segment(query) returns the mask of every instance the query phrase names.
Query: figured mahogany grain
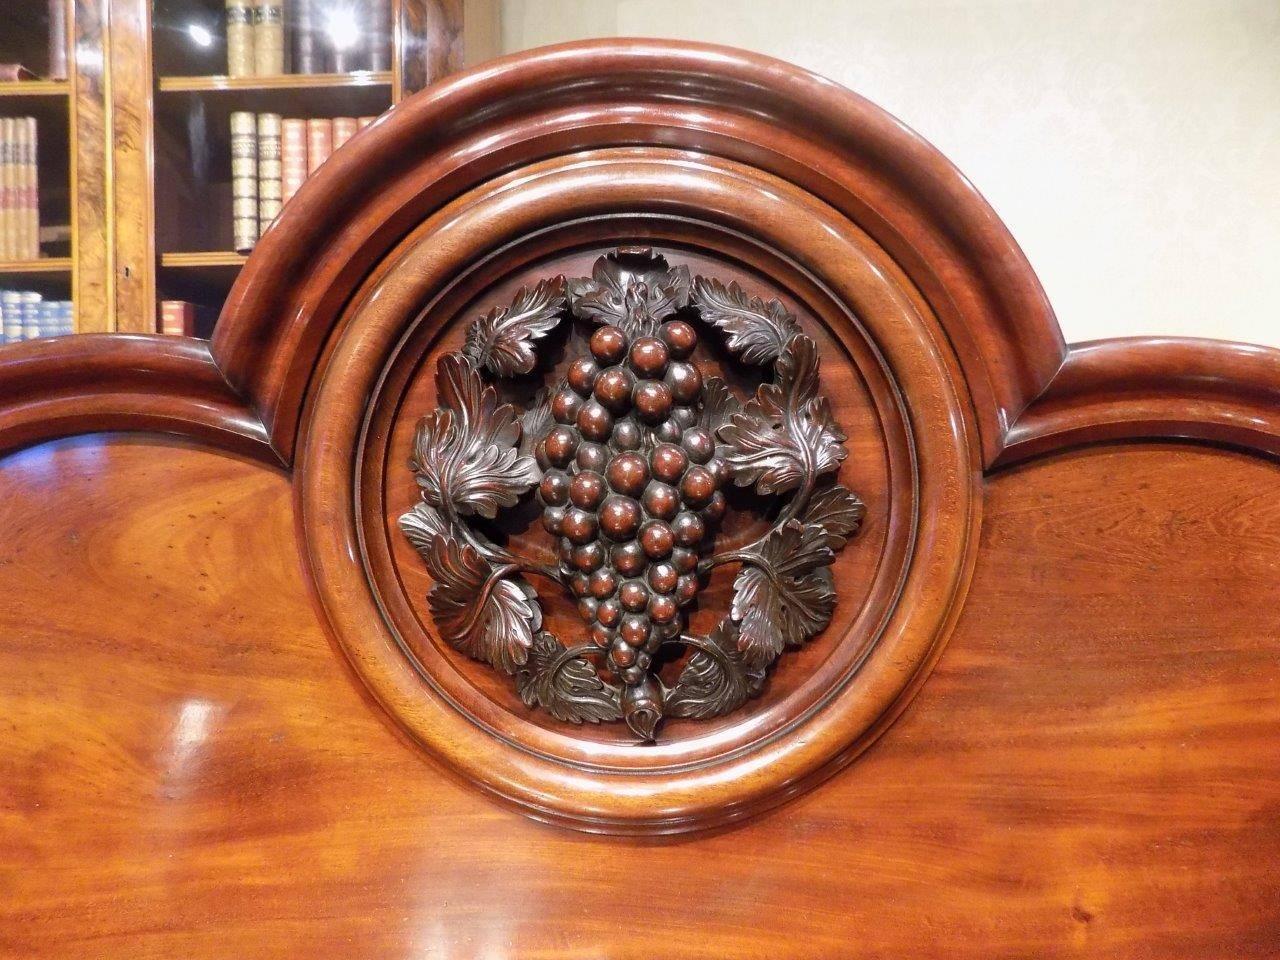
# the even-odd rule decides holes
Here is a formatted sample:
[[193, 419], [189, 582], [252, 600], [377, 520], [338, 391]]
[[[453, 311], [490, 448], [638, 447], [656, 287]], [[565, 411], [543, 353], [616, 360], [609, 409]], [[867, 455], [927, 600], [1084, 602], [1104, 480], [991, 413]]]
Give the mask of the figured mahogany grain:
[[0, 545], [0, 712], [6, 726], [0, 756], [0, 953], [26, 957], [409, 957], [430, 956], [559, 957], [1272, 957], [1280, 937], [1280, 901], [1273, 865], [1280, 852], [1280, 696], [1276, 686], [1280, 631], [1280, 504], [1273, 495], [1280, 467], [1242, 454], [1183, 446], [1105, 447], [1038, 461], [990, 480], [982, 545], [966, 610], [941, 660], [911, 708], [853, 767], [789, 805], [736, 828], [674, 840], [596, 837], [534, 823], [451, 779], [384, 721], [319, 626], [302, 581], [287, 478], [253, 462], [173, 444], [97, 436], [43, 445], [0, 461], [0, 523], [9, 534]]

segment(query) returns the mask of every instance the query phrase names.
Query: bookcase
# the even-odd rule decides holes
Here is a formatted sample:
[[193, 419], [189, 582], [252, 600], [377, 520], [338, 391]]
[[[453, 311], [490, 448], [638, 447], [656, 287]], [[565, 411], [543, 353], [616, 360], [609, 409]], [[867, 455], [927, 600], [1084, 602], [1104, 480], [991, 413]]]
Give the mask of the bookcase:
[[[0, 337], [10, 338], [16, 314], [9, 298], [41, 300], [45, 306], [65, 306], [66, 326], [73, 326], [71, 308], [77, 286], [75, 222], [79, 178], [75, 146], [76, 106], [74, 73], [70, 72], [72, 0], [0, 0], [0, 159]], [[51, 329], [46, 315], [38, 333], [66, 332], [60, 325]], [[40, 320], [35, 313], [29, 313], [29, 324]], [[25, 336], [19, 319], [17, 337]]]
[[[32, 118], [37, 146], [38, 247], [17, 258], [0, 242], [0, 290], [24, 290], [73, 305], [75, 331], [157, 332], [161, 300], [190, 304], [191, 332], [207, 337], [245, 257], [245, 244], [235, 244], [232, 115], [299, 120], [368, 119], [444, 75], [497, 53], [499, 0], [0, 0], [0, 118]], [[275, 211], [268, 203], [259, 209], [265, 226]]]

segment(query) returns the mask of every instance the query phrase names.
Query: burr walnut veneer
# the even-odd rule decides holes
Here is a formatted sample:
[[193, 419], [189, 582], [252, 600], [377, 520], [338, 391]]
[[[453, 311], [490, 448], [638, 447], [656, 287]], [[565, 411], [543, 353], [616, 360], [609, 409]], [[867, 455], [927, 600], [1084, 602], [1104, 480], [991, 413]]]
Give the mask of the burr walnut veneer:
[[[1280, 352], [1212, 341], [1142, 339], [1067, 346], [1029, 264], [983, 199], [936, 151], [870, 103], [798, 68], [729, 49], [644, 41], [565, 45], [494, 62], [412, 96], [358, 135], [309, 180], [243, 267], [211, 342], [137, 335], [82, 336], [0, 348], [0, 955], [20, 957], [1272, 957], [1280, 953]], [[672, 473], [694, 536], [673, 551], [659, 490], [626, 500], [622, 461]], [[638, 596], [634, 624], [600, 612]]]

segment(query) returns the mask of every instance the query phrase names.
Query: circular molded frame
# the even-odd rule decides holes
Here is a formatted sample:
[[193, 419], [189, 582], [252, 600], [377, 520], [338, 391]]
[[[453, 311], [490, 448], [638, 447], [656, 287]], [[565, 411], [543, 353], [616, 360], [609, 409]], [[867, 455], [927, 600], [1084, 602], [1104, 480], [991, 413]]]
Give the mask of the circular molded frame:
[[[462, 776], [540, 816], [595, 830], [671, 832], [733, 820], [792, 796], [862, 750], [893, 718], [926, 673], [956, 613], [971, 565], [977, 509], [977, 452], [966, 404], [956, 386], [955, 362], [941, 329], [890, 259], [846, 217], [802, 189], [754, 168], [708, 156], [648, 148], [570, 154], [519, 170], [456, 199], [427, 220], [377, 266], [347, 312], [306, 412], [306, 437], [298, 473], [303, 535], [319, 595], [335, 633], [362, 678], [390, 713], [423, 745]], [[382, 380], [424, 307], [477, 265], [569, 220], [651, 215], [650, 240], [660, 246], [664, 220], [672, 233], [696, 231], [706, 250], [728, 231], [743, 235], [809, 276], [861, 323], [896, 391], [912, 474], [910, 522], [897, 545], [907, 544], [893, 598], [873, 635], [838, 638], [858, 651], [822, 689], [801, 689], [762, 727], [747, 716], [710, 739], [637, 760], [625, 750], [584, 750], [572, 739], [501, 711], [408, 657], [370, 575], [360, 474], [372, 411]]]

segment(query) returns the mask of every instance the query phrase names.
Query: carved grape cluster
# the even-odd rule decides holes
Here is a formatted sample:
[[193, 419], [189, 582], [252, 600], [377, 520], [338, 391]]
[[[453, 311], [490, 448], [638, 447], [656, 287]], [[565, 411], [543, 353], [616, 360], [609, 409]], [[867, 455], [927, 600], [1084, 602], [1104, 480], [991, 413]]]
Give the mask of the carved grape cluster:
[[650, 336], [631, 337], [614, 324], [598, 328], [590, 339], [590, 354], [572, 362], [565, 382], [550, 400], [555, 425], [534, 449], [543, 472], [539, 488], [545, 529], [558, 537], [561, 567], [595, 644], [607, 652], [608, 667], [628, 686], [641, 686], [660, 644], [680, 636], [683, 610], [697, 597], [699, 551], [726, 509], [722, 487], [729, 473], [709, 431], [697, 425], [703, 388], [702, 373], [689, 359], [699, 341], [692, 325], [680, 320], [667, 320]]
[[[622, 250], [597, 262], [592, 278], [546, 280], [471, 324], [463, 352], [444, 356], [436, 369], [441, 408], [421, 423], [412, 465], [422, 489], [422, 502], [401, 519], [401, 527], [425, 559], [435, 582], [430, 598], [433, 615], [446, 640], [514, 676], [522, 699], [570, 722], [623, 719], [642, 740], [651, 740], [663, 716], [706, 718], [734, 709], [761, 689], [767, 668], [786, 646], [802, 643], [828, 623], [835, 602], [828, 566], [861, 522], [863, 504], [842, 485], [815, 486], [844, 459], [843, 435], [819, 393], [817, 349], [779, 302], [748, 297], [738, 285], [697, 277], [646, 250]], [[532, 345], [567, 314], [600, 324], [560, 385], [519, 419], [480, 378], [481, 368], [502, 376], [531, 373], [537, 361]], [[547, 567], [512, 554], [481, 536], [462, 517], [512, 506], [536, 483], [544, 528], [556, 538], [558, 564]], [[765, 494], [793, 493], [769, 533], [745, 548], [708, 555], [727, 502], [722, 487], [731, 480]], [[727, 346], [747, 362], [774, 365], [776, 378], [742, 404], [719, 378], [705, 378], [692, 358], [699, 342], [698, 319], [727, 333]], [[567, 648], [542, 628], [536, 594], [519, 574], [543, 575], [568, 589], [587, 625], [587, 642]], [[684, 633], [686, 616], [711, 568], [724, 563], [741, 563], [731, 611], [707, 638]], [[666, 644], [682, 644], [694, 652], [670, 689], [653, 672], [655, 655]]]

